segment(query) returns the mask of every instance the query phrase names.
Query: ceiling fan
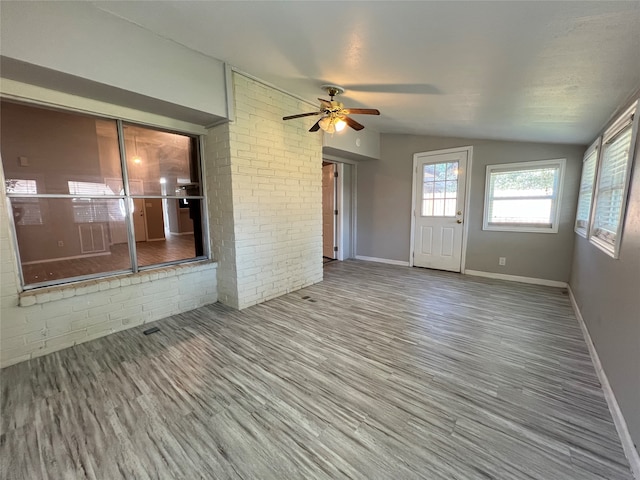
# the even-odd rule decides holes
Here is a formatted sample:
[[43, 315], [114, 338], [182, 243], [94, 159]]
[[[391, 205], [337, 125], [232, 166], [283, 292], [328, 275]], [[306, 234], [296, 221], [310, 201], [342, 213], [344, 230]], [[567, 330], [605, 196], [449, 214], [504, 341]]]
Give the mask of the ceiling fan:
[[287, 120], [316, 115], [324, 115], [310, 128], [309, 132], [315, 132], [321, 129], [328, 133], [332, 133], [342, 131], [347, 125], [357, 131], [361, 130], [365, 127], [348, 116], [354, 114], [381, 115], [378, 109], [345, 108], [341, 102], [334, 101], [334, 97], [344, 92], [344, 88], [334, 85], [323, 85], [321, 88], [327, 91], [330, 100], [318, 98], [321, 102], [320, 111], [287, 116], [283, 117], [283, 120]]

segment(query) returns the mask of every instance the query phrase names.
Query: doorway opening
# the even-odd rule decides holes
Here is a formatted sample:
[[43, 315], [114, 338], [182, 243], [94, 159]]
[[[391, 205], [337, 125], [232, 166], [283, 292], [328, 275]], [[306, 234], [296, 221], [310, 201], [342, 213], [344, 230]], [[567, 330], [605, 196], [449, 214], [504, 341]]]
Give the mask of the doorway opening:
[[328, 263], [336, 260], [340, 261], [355, 257], [354, 243], [355, 237], [355, 165], [324, 159], [322, 169], [322, 188], [323, 212], [322, 216], [323, 238], [323, 263]]

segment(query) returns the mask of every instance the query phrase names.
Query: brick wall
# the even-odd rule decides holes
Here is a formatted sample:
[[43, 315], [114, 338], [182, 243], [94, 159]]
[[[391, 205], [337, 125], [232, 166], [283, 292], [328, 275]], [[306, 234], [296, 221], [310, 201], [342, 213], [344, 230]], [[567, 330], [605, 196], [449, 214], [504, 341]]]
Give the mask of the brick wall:
[[[283, 122], [282, 116], [313, 110], [311, 105], [239, 73], [234, 73], [233, 78], [236, 117], [233, 123], [210, 130], [207, 140], [207, 158], [218, 158], [218, 163], [212, 166], [209, 188], [219, 188], [219, 212], [210, 214], [219, 223], [213, 228], [214, 250], [222, 249], [216, 257], [220, 265], [218, 280], [221, 291], [220, 300], [236, 308], [245, 308], [322, 280], [322, 200], [321, 195], [322, 135], [307, 132], [317, 117], [305, 118]], [[224, 128], [228, 128], [228, 146], [224, 141]], [[230, 287], [222, 294], [223, 285]]]
[[[61, 286], [20, 294], [17, 265], [9, 230], [6, 198], [3, 191], [0, 196], [0, 368], [100, 337], [114, 332], [159, 319], [217, 301], [216, 265], [211, 263], [187, 264], [89, 282], [84, 282], [71, 286]], [[0, 166], [0, 184], [4, 185], [4, 178]]]
[[229, 124], [225, 123], [209, 130], [208, 134], [205, 140], [205, 170], [207, 193], [206, 191], [208, 209], [211, 245], [210, 246], [213, 257], [218, 263], [218, 300], [225, 304], [238, 309], [238, 301], [237, 278], [233, 207], [230, 148], [229, 141]]

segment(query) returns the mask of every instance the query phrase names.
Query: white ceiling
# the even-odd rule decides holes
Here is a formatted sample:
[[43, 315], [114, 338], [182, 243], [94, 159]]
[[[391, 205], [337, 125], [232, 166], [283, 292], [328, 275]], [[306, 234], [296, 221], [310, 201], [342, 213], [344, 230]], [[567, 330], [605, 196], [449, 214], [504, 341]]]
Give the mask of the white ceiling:
[[383, 113], [380, 117], [357, 116], [364, 125], [382, 132], [574, 143], [589, 143], [616, 109], [640, 86], [640, 2], [535, 2], [406, 2], [390, 1], [368, 2], [197, 2], [187, 1], [143, 2], [93, 2], [97, 7], [214, 58], [219, 59], [313, 102], [317, 96], [326, 97], [318, 86], [330, 82], [347, 88], [342, 100], [346, 106], [377, 108]]

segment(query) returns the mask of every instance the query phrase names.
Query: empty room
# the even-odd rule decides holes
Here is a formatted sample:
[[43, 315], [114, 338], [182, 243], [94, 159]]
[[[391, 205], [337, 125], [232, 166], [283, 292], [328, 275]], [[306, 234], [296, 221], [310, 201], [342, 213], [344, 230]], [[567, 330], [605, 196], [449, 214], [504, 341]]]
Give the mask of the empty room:
[[640, 480], [640, 1], [433, 1], [184, 1], [0, 1], [0, 174], [5, 186], [0, 198], [0, 479], [359, 479]]

